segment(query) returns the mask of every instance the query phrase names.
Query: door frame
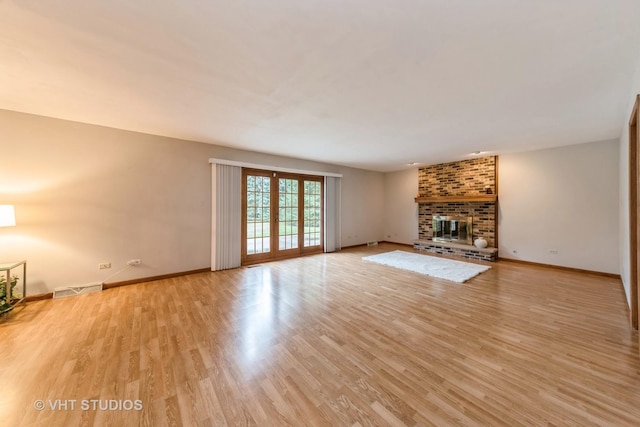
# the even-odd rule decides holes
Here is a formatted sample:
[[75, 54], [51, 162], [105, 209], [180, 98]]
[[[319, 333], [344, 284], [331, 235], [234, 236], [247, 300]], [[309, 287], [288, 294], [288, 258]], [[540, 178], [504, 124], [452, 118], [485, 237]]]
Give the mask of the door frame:
[[630, 252], [629, 250], [630, 272], [629, 282], [630, 290], [630, 304], [631, 308], [630, 315], [631, 324], [634, 329], [638, 330], [639, 304], [640, 295], [638, 289], [640, 246], [640, 228], [638, 227], [639, 195], [639, 181], [640, 159], [638, 147], [640, 118], [640, 95], [637, 95], [629, 122], [629, 232]]

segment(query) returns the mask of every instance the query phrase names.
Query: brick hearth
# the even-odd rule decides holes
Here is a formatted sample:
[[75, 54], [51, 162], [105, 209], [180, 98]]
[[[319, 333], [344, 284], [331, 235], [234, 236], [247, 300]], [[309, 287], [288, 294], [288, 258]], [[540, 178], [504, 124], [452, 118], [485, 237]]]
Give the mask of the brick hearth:
[[435, 242], [431, 240], [416, 240], [413, 245], [414, 249], [427, 252], [443, 255], [473, 259], [492, 262], [497, 260], [497, 249], [493, 248], [488, 248], [480, 249], [473, 246], [448, 242]]

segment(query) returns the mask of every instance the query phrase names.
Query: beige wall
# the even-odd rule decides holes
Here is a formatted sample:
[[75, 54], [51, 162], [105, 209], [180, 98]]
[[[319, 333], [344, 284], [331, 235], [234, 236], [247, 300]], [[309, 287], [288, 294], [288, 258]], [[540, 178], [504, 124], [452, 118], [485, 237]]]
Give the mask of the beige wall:
[[619, 273], [619, 247], [618, 224], [619, 218], [618, 195], [618, 140], [577, 145], [499, 156], [499, 257], [509, 258], [609, 273]]
[[[17, 227], [0, 228], [0, 262], [24, 259], [28, 261], [28, 295], [47, 293], [58, 287], [99, 282], [126, 267], [126, 260], [140, 258], [143, 265], [126, 269], [108, 280], [117, 281], [210, 267], [211, 185], [209, 158], [219, 158], [292, 168], [342, 173], [342, 245], [346, 246], [382, 239], [383, 231], [384, 174], [240, 150], [0, 110], [0, 151], [3, 155], [0, 170], [0, 203], [15, 203]], [[111, 262], [112, 269], [97, 270], [100, 262]]]
[[[139, 267], [126, 269], [108, 281], [118, 281], [210, 267], [211, 184], [209, 158], [219, 158], [292, 168], [342, 173], [342, 246], [351, 246], [375, 240], [385, 240], [410, 244], [417, 236], [417, 168], [385, 174], [119, 130], [0, 110], [0, 149], [3, 155], [0, 170], [0, 203], [15, 203], [18, 227], [0, 228], [0, 262], [27, 258], [29, 265], [28, 295], [41, 294], [62, 286], [99, 282], [123, 268], [129, 259], [140, 258], [144, 263]], [[500, 226], [501, 256], [510, 256], [515, 249], [520, 259], [611, 272], [624, 271], [624, 258], [617, 255], [624, 246], [624, 216], [620, 209], [624, 202], [624, 171], [624, 147], [615, 141], [500, 156]], [[549, 203], [556, 197], [567, 214], [574, 214], [588, 203], [589, 208], [580, 225], [563, 228], [559, 241], [546, 241], [537, 235], [517, 236], [511, 230], [517, 227], [516, 212], [526, 206], [534, 210]], [[533, 179], [529, 169], [539, 167], [560, 180], [527, 186], [526, 193], [518, 180]], [[554, 210], [541, 210], [541, 216], [525, 220], [537, 223], [556, 219]], [[111, 270], [97, 270], [100, 262], [112, 262]], [[557, 257], [543, 252], [549, 249], [559, 249]], [[594, 250], [593, 239], [600, 240], [598, 250]], [[604, 235], [612, 227], [621, 232]], [[602, 174], [601, 179], [593, 180], [595, 171]], [[620, 200], [616, 196], [620, 174]], [[542, 190], [547, 187], [553, 190], [551, 194]], [[611, 215], [622, 219], [611, 221]]]
[[341, 221], [342, 233], [341, 243], [343, 248], [373, 241], [381, 241], [383, 236], [384, 190], [384, 174], [376, 172], [345, 168], [341, 170], [343, 176], [341, 185], [342, 197], [341, 207], [342, 215]]
[[418, 193], [418, 168], [412, 168], [412, 169], [385, 174], [385, 207], [384, 240], [404, 244], [412, 244], [418, 237], [418, 205], [414, 200]]

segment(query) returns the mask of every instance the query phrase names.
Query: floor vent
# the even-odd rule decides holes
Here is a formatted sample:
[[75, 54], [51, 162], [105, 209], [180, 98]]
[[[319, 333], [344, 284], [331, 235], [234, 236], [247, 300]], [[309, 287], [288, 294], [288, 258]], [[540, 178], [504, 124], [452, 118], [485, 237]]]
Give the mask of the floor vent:
[[90, 293], [102, 291], [102, 283], [89, 283], [91, 284], [80, 285], [76, 285], [54, 289], [53, 298], [60, 298], [72, 296], [82, 295]]

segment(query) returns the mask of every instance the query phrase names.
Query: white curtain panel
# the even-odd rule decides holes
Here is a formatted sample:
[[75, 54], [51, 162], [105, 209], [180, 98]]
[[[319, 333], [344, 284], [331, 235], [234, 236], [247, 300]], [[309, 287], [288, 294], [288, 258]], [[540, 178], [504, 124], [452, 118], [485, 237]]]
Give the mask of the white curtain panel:
[[325, 252], [332, 252], [341, 250], [341, 224], [340, 220], [341, 216], [341, 177], [326, 176], [325, 179], [325, 230], [325, 241], [324, 246]]
[[242, 193], [241, 189], [242, 179], [241, 167], [222, 164], [212, 163], [212, 226], [211, 267], [214, 271], [240, 267], [241, 263], [241, 201]]

